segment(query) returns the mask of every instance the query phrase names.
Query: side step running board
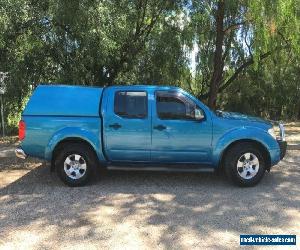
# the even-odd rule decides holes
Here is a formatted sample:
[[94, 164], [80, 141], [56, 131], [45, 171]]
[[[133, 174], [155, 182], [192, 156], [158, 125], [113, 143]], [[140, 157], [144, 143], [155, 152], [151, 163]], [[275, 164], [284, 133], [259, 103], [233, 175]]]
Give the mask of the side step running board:
[[107, 166], [107, 169], [110, 170], [132, 171], [156, 171], [175, 172], [213, 172], [216, 170], [213, 168], [207, 168], [209, 167], [203, 168], [195, 168], [184, 167], [180, 168], [172, 167], [157, 167], [139, 166], [141, 167], [135, 166], [116, 166], [110, 165], [112, 166]]

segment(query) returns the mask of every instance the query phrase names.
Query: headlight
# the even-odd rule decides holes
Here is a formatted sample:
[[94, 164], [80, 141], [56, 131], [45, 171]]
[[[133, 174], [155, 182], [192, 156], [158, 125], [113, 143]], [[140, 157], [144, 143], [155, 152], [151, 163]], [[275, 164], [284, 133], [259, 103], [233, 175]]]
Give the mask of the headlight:
[[268, 132], [274, 139], [276, 139], [276, 135], [273, 127], [269, 129]]

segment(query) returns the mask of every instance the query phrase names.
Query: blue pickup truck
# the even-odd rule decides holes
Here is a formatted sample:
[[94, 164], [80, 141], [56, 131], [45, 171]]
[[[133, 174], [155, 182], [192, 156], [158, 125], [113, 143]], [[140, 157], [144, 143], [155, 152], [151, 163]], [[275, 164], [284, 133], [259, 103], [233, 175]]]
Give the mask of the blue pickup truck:
[[232, 182], [240, 186], [252, 186], [258, 183], [267, 171], [284, 157], [286, 150], [284, 128], [282, 124], [276, 124], [280, 129], [277, 135], [272, 124], [267, 121], [257, 118], [235, 113], [221, 112], [214, 112], [197, 99], [180, 88], [174, 87], [150, 86], [113, 86], [101, 88], [91, 87], [54, 85], [40, 85], [34, 91], [22, 115], [22, 119], [19, 124], [19, 138], [21, 142], [20, 147], [15, 150], [17, 156], [24, 159], [28, 156], [44, 159], [50, 162], [51, 170], [56, 170], [62, 181], [70, 186], [80, 186], [86, 184], [91, 178], [95, 170], [100, 168], [126, 170], [192, 171], [194, 172], [222, 170]]

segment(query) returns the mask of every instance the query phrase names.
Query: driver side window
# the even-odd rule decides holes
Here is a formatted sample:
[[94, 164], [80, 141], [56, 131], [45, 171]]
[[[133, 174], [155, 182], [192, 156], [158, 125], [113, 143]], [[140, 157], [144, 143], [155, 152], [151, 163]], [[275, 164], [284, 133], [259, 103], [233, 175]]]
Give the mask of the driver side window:
[[200, 120], [204, 119], [204, 112], [199, 108], [197, 106], [194, 102], [179, 92], [161, 91], [156, 91], [156, 102], [157, 114], [160, 119], [179, 120]]

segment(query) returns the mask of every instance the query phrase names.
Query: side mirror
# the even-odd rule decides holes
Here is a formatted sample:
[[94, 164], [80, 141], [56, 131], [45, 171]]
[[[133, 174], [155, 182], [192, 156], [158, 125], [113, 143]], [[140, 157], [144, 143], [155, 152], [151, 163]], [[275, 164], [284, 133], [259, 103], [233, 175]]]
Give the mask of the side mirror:
[[202, 110], [196, 108], [195, 111], [195, 119], [199, 121], [199, 120], [203, 120], [205, 117], [205, 116]]

